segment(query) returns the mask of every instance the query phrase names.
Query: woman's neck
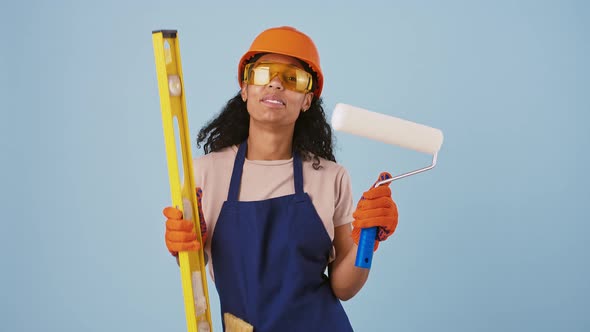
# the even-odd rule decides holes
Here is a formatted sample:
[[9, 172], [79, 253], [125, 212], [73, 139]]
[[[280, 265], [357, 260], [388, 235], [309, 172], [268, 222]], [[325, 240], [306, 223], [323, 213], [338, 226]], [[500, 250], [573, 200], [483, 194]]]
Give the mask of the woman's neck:
[[286, 160], [292, 158], [292, 147], [293, 131], [288, 132], [284, 132], [253, 130], [251, 125], [249, 132], [249, 136], [247, 140], [248, 146], [247, 155], [247, 159], [252, 160]]

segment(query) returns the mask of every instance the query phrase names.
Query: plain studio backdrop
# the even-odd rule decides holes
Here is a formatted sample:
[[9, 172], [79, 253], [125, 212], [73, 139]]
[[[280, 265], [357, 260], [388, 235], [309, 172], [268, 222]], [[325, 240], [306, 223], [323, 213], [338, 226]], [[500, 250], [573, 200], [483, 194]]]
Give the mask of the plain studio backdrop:
[[[195, 145], [196, 134], [238, 90], [236, 63], [258, 33], [271, 26], [291, 25], [310, 35], [318, 46], [325, 76], [324, 103], [328, 118], [338, 101], [443, 129], [445, 139], [436, 169], [393, 183], [392, 190], [400, 211], [399, 230], [376, 252], [369, 281], [358, 295], [344, 304], [356, 331], [590, 331], [590, 257], [588, 205], [590, 201], [588, 166], [590, 103], [590, 7], [587, 1], [297, 1], [276, 3], [247, 1], [1, 1], [0, 26], [3, 36], [0, 48], [1, 221], [0, 238], [0, 331], [186, 331], [179, 270], [165, 247], [163, 207], [171, 204], [152, 42], [152, 30], [178, 29], [194, 156], [203, 154]], [[428, 164], [430, 156], [338, 132], [336, 158], [351, 174], [355, 202], [382, 170], [397, 174]], [[210, 282], [214, 331], [221, 331], [218, 298]]]

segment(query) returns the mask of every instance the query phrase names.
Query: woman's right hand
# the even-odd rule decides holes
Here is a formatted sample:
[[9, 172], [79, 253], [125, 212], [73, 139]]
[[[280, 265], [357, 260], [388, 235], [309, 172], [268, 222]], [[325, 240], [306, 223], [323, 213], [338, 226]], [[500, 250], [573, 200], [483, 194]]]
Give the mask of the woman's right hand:
[[166, 207], [163, 211], [164, 216], [167, 218], [166, 223], [166, 228], [165, 239], [166, 245], [169, 251], [173, 256], [177, 256], [179, 251], [196, 251], [200, 249], [200, 244], [197, 240], [197, 235], [194, 229], [194, 225], [192, 221], [183, 219], [183, 212], [174, 207]]
[[[200, 249], [201, 245], [197, 239], [197, 235], [194, 229], [194, 223], [190, 220], [183, 219], [183, 215], [182, 211], [174, 207], [166, 207], [163, 211], [164, 216], [167, 218], [166, 223], [165, 242], [170, 253], [174, 256], [178, 256], [178, 252], [183, 251], [196, 251]], [[196, 188], [198, 209], [200, 224], [201, 237], [203, 242], [206, 241], [207, 233], [207, 229], [201, 205], [202, 195], [202, 191], [200, 188]]]

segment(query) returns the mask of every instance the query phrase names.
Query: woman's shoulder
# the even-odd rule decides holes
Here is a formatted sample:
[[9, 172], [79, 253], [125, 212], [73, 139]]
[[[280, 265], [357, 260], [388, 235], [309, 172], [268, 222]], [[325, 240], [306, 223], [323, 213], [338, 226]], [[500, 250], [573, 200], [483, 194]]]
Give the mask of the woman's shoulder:
[[334, 161], [329, 160], [318, 156], [311, 155], [311, 157], [304, 161], [304, 167], [310, 170], [317, 171], [318, 175], [322, 175], [333, 174], [336, 176], [340, 176], [348, 175], [347, 169], [342, 165]]
[[201, 164], [205, 164], [215, 162], [222, 160], [231, 159], [233, 160], [235, 158], [237, 149], [235, 146], [230, 146], [222, 149], [218, 151], [212, 152], [193, 158], [194, 162]]
[[229, 167], [233, 166], [233, 162], [235, 158], [237, 149], [235, 146], [231, 146], [222, 149], [218, 151], [212, 152], [193, 158], [193, 166], [197, 175], [199, 174], [206, 173], [210, 169], [220, 169], [229, 164]]

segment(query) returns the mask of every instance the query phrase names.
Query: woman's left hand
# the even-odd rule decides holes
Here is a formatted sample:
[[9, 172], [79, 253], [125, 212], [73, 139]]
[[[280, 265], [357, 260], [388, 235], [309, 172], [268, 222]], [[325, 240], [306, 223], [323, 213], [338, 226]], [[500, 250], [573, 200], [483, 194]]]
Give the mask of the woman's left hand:
[[[353, 223], [352, 237], [357, 246], [359, 239], [361, 230], [364, 228], [379, 227], [374, 247], [374, 251], [378, 249], [379, 242], [385, 240], [394, 233], [398, 223], [398, 212], [397, 207], [391, 196], [391, 190], [389, 187], [390, 182], [375, 188], [374, 185], [367, 191], [363, 195], [359, 201], [356, 209], [353, 215], [354, 220]], [[391, 178], [390, 173], [384, 172], [379, 175], [379, 181]]]

